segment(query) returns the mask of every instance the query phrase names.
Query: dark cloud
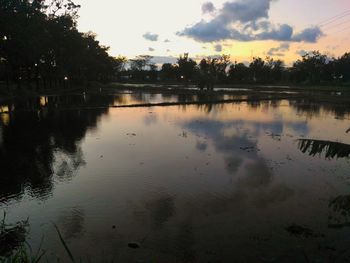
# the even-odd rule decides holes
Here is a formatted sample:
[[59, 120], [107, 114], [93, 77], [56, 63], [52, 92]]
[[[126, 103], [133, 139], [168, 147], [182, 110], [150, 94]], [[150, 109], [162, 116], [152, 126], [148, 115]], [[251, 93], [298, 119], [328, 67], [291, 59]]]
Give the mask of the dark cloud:
[[167, 43], [172, 42], [168, 39], [165, 39], [164, 42], [165, 43]]
[[220, 52], [222, 51], [222, 45], [218, 44], [214, 46], [215, 51]]
[[287, 24], [274, 24], [269, 21], [269, 11], [272, 0], [236, 0], [227, 2], [223, 5], [222, 9], [218, 10], [215, 17], [209, 21], [202, 20], [193, 25], [188, 27], [177, 33], [180, 36], [185, 36], [196, 40], [200, 42], [214, 42], [224, 40], [252, 41], [259, 40], [271, 40], [297, 42], [308, 42], [315, 43], [323, 34], [319, 27], [313, 27], [307, 28], [298, 33], [294, 32], [293, 27]]
[[150, 48], [149, 46], [148, 51], [152, 52], [156, 50], [155, 49], [151, 47]]
[[293, 37], [293, 40], [297, 42], [301, 42], [301, 41], [313, 43], [317, 42], [317, 41], [320, 37], [324, 35], [320, 28], [318, 27], [313, 27], [305, 29], [303, 31], [297, 34]]
[[219, 14], [220, 20], [227, 23], [239, 21], [239, 22], [244, 23], [254, 21], [256, 21], [261, 18], [268, 18], [268, 12], [270, 8], [270, 4], [271, 0], [240, 0], [236, 1], [226, 2], [223, 7]]
[[270, 49], [267, 53], [267, 55], [272, 56], [284, 56], [284, 52], [288, 51], [290, 47], [290, 44], [288, 43], [281, 43], [280, 46], [273, 48]]
[[232, 28], [228, 29], [219, 19], [214, 19], [209, 22], [203, 20], [199, 22], [191, 27], [187, 27], [181, 32], [176, 33], [180, 36], [186, 36], [194, 39], [201, 42], [212, 42], [224, 40], [229, 39], [234, 39], [242, 41], [249, 41], [254, 40], [249, 36], [241, 33], [237, 30]]
[[151, 41], [158, 41], [158, 39], [159, 35], [157, 34], [152, 33], [148, 32], [146, 32], [143, 36], [144, 39]]
[[275, 26], [271, 26], [271, 28], [270, 29], [258, 34], [255, 36], [257, 40], [267, 40], [286, 41], [291, 41], [292, 39], [293, 32], [293, 28], [290, 26], [286, 24], [282, 24], [282, 25]]
[[215, 11], [215, 7], [212, 2], [207, 2], [203, 4], [202, 7], [202, 12], [203, 14], [210, 13], [214, 12]]

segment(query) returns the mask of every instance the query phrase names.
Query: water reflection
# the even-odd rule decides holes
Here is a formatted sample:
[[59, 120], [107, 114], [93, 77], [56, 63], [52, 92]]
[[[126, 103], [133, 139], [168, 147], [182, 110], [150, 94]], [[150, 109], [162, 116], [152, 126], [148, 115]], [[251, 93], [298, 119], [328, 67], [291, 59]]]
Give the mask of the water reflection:
[[[68, 97], [63, 99], [54, 97], [44, 98], [39, 98], [27, 101], [22, 101], [14, 102], [12, 108], [16, 109], [5, 115], [9, 117], [0, 121], [1, 129], [0, 160], [0, 165], [2, 170], [0, 178], [0, 202], [6, 201], [8, 196], [15, 196], [20, 197], [26, 191], [32, 196], [40, 198], [47, 198], [51, 193], [53, 186], [53, 179], [55, 176], [60, 180], [65, 180], [71, 178], [75, 172], [85, 163], [82, 149], [80, 143], [89, 129], [96, 128], [98, 122], [101, 115], [108, 113], [108, 109], [98, 109], [91, 111], [73, 110], [69, 111], [59, 110], [65, 105], [78, 103], [77, 98], [73, 95], [71, 102]], [[111, 101], [111, 97], [99, 97], [98, 104], [108, 105]], [[30, 109], [33, 111], [20, 111], [24, 109]], [[93, 99], [92, 101], [93, 105], [97, 101]], [[46, 105], [49, 108], [41, 108]]]
[[163, 196], [153, 200], [151, 200], [146, 203], [146, 207], [150, 214], [150, 216], [152, 223], [152, 227], [155, 228], [162, 227], [163, 224], [168, 221], [168, 219], [174, 215], [175, 211], [175, 205], [173, 199], [173, 197], [169, 196]]
[[350, 195], [341, 195], [337, 197], [330, 201], [329, 206], [331, 210], [328, 220], [329, 221], [328, 226], [331, 228], [338, 228], [349, 227], [350, 225]]
[[291, 106], [296, 109], [298, 114], [306, 114], [309, 118], [322, 116], [325, 113], [330, 113], [334, 114], [336, 118], [348, 118], [350, 111], [349, 107], [344, 103], [338, 103], [335, 101], [330, 100], [330, 102], [320, 102], [314, 99], [300, 99], [296, 100], [291, 100]]
[[307, 153], [311, 156], [313, 156], [320, 155], [324, 153], [325, 157], [329, 159], [334, 158], [349, 158], [350, 154], [350, 145], [342, 143], [329, 141], [316, 140], [306, 139], [301, 139], [300, 138], [298, 147], [303, 153]]
[[74, 208], [61, 214], [57, 221], [58, 222], [58, 226], [63, 235], [64, 239], [68, 241], [71, 239], [76, 238], [81, 238], [84, 234], [85, 213], [83, 209], [79, 208]]
[[[319, 249], [330, 245], [339, 250], [348, 238], [348, 194], [347, 185], [350, 181], [347, 162], [349, 137], [345, 132], [349, 125], [343, 120], [348, 118], [349, 110], [338, 111], [337, 106], [319, 103], [310, 108], [303, 107], [306, 101], [284, 100], [260, 101], [252, 95], [247, 102], [218, 103], [221, 99], [233, 99], [218, 93], [214, 97], [203, 94], [153, 94], [140, 92], [107, 95], [77, 94], [73, 96], [44, 97], [9, 103], [0, 123], [0, 163], [2, 168], [0, 190], [1, 206], [8, 210], [13, 219], [29, 216], [33, 220], [31, 240], [35, 247], [40, 241], [40, 233], [47, 235], [48, 249], [64, 255], [49, 222], [56, 222], [75, 254], [95, 258], [103, 251], [123, 262], [147, 262], [153, 260], [164, 262], [231, 262], [235, 259], [240, 262], [272, 261], [279, 262], [298, 262], [304, 260], [301, 245], [315, 262], [328, 256], [328, 251]], [[171, 107], [108, 108], [111, 106], [154, 103], [177, 102]], [[291, 230], [306, 229], [323, 235], [292, 236], [287, 233], [288, 226], [294, 226]], [[127, 246], [133, 242], [138, 244], [138, 250]], [[313, 157], [324, 152], [328, 159]], [[199, 102], [192, 105], [180, 102]], [[334, 232], [335, 226], [343, 231]], [[217, 103], [207, 103], [209, 99]]]

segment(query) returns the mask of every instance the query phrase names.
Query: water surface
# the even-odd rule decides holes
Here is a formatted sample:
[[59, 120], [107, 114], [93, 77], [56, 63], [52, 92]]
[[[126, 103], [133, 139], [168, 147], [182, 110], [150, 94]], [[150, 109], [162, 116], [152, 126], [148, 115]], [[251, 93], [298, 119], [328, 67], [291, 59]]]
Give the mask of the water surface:
[[[3, 103], [0, 112], [0, 162], [2, 171], [0, 177], [0, 208], [7, 212], [8, 221], [15, 222], [29, 217], [30, 223], [29, 243], [37, 249], [43, 237], [48, 260], [67, 257], [52, 224], [56, 223], [76, 257], [95, 259], [114, 259], [119, 262], [300, 262], [307, 260], [313, 262], [346, 261], [350, 255], [347, 250], [350, 245], [350, 209], [349, 205], [350, 185], [349, 160], [350, 150], [349, 117], [350, 107], [296, 100], [242, 102], [221, 104], [181, 105], [162, 107], [114, 108], [109, 106], [197, 100], [198, 98], [184, 96], [125, 92], [118, 95], [95, 95], [55, 96]], [[141, 245], [138, 249], [128, 248], [130, 241]]]

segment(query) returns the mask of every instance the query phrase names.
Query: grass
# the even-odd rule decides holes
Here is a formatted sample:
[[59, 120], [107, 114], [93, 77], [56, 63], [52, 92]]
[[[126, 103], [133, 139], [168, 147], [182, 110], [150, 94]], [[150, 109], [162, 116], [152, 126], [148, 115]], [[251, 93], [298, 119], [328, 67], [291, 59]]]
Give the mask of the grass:
[[16, 224], [6, 224], [6, 212], [4, 212], [3, 218], [0, 222], [0, 263], [36, 263], [40, 262], [45, 253], [45, 251], [41, 249], [41, 245], [36, 253], [33, 252], [30, 246], [26, 241], [27, 230], [29, 226], [28, 219], [24, 221], [17, 222]]
[[0, 262], [3, 263], [37, 263], [41, 262], [42, 259], [45, 254], [45, 251], [40, 249], [39, 249], [37, 253], [33, 255], [31, 250], [23, 246], [22, 246], [12, 255], [7, 257], [1, 258], [0, 257]]
[[59, 229], [55, 223], [54, 226], [57, 232], [61, 242], [65, 249], [71, 261], [71, 262], [75, 263], [75, 260], [72, 253], [71, 252], [65, 241], [60, 232]]
[[[4, 212], [3, 218], [0, 222], [0, 263], [41, 263], [46, 252], [46, 251], [42, 249], [42, 241], [38, 249], [35, 253], [30, 246], [25, 240], [28, 232], [27, 229], [29, 225], [28, 220], [18, 222], [15, 224], [6, 224], [6, 212]], [[57, 232], [59, 238], [71, 262], [74, 263], [76, 262], [73, 255], [63, 237], [57, 225], [53, 224]]]

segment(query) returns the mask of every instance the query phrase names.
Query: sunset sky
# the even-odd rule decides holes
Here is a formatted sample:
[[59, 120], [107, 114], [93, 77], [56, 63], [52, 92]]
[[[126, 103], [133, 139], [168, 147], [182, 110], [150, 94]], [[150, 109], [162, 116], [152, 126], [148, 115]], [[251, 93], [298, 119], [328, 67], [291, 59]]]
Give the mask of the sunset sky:
[[140, 54], [148, 54], [154, 56], [157, 63], [172, 62], [180, 53], [189, 52], [191, 57], [198, 57], [225, 54], [231, 55], [231, 60], [240, 62], [249, 61], [252, 56], [270, 56], [284, 60], [288, 65], [306, 51], [319, 50], [330, 55], [338, 56], [350, 50], [350, 0], [214, 0], [210, 1], [192, 0], [98, 0], [79, 0], [75, 2], [82, 5], [79, 15], [78, 26], [81, 31], [94, 31], [102, 44], [111, 47], [110, 54], [115, 56], [124, 55], [130, 58]]

